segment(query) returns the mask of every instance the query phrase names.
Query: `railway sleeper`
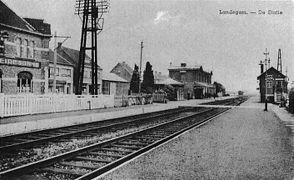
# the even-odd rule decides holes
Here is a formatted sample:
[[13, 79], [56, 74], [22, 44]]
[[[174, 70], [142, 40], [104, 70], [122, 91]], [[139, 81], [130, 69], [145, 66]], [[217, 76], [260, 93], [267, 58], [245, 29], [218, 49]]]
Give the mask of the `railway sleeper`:
[[120, 158], [125, 157], [122, 155], [114, 154], [110, 154], [98, 152], [93, 151], [95, 152], [91, 152], [87, 153], [90, 155], [103, 156], [109, 157]]
[[88, 161], [96, 162], [109, 164], [108, 163], [112, 162], [113, 161], [101, 159], [95, 158], [91, 158], [80, 156], [76, 156], [78, 157], [74, 157], [73, 160], [77, 160]]
[[99, 150], [107, 151], [120, 152], [128, 153], [132, 153], [133, 151], [132, 150], [118, 149], [111, 149], [111, 147], [107, 148], [102, 148]]
[[154, 143], [152, 142], [158, 141], [154, 138], [150, 138], [142, 137], [133, 137], [128, 140], [132, 141], [136, 141], [135, 142], [141, 141], [138, 143], [142, 143], [142, 140], [145, 144], [145, 142], [149, 144], [150, 143]]
[[50, 168], [46, 168], [42, 169], [42, 170], [55, 173], [58, 174], [68, 174], [78, 176], [82, 176], [88, 172], [86, 172], [78, 170], [67, 169], [48, 167]]
[[128, 149], [137, 150], [141, 148], [142, 147], [137, 147], [133, 145], [134, 146], [121, 145], [117, 144], [113, 144], [110, 146], [116, 147]]
[[147, 143], [132, 142], [118, 142], [115, 144], [124, 145], [135, 145], [142, 146], [146, 146], [149, 144]]
[[99, 166], [89, 165], [83, 164], [79, 164], [71, 162], [64, 162], [66, 161], [58, 163], [65, 166], [72, 166], [81, 168], [90, 169], [94, 170], [99, 168]]

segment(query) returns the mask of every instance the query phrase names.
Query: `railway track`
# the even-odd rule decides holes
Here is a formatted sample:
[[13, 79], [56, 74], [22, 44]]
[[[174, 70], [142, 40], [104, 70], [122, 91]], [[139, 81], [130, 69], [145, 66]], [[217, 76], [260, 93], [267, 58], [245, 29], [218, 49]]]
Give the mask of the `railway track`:
[[181, 117], [169, 122], [165, 122], [150, 128], [145, 129], [134, 133], [130, 133], [113, 139], [98, 143], [50, 158], [5, 171], [0, 173], [0, 177], [4, 179], [16, 178], [16, 176], [27, 175], [24, 177], [32, 178], [41, 177], [51, 179], [90, 179], [100, 175], [117, 166], [122, 163], [127, 161], [155, 147], [180, 134], [212, 118], [229, 109], [230, 108], [208, 108], [207, 110], [200, 112], [196, 112], [191, 115], [185, 117]]
[[221, 100], [211, 101], [213, 102], [202, 103], [202, 105], [224, 105], [224, 106], [226, 105], [237, 106], [246, 101], [249, 98], [246, 96], [241, 96], [236, 98], [232, 98]]
[[[44, 137], [50, 139], [43, 142], [37, 138], [37, 145], [41, 145], [45, 142], [57, 140], [58, 141], [63, 141], [63, 139], [80, 136], [82, 137], [95, 135], [93, 132], [101, 131], [103, 128], [111, 131], [115, 130], [111, 127], [119, 126], [121, 128], [129, 127], [133, 122], [133, 126], [138, 126], [144, 122], [162, 118], [173, 117], [173, 121], [163, 121], [159, 124], [154, 125], [138, 131], [125, 134], [119, 136], [111, 139], [89, 145], [51, 157], [33, 162], [27, 163], [8, 169], [0, 171], [0, 179], [15, 179], [20, 176], [26, 175], [28, 179], [39, 177], [47, 179], [90, 179], [97, 176], [118, 165], [158, 145], [179, 134], [188, 129], [198, 125], [229, 109], [229, 108], [188, 108], [178, 108], [171, 111], [166, 111], [144, 114], [144, 117], [134, 116], [126, 118], [118, 118], [109, 124], [99, 125], [96, 123], [89, 123], [84, 125], [65, 127], [70, 128], [70, 132], [63, 130], [64, 134], [59, 134], [51, 133], [55, 136]], [[36, 146], [36, 143], [29, 142], [27, 145], [20, 145], [16, 143], [15, 146], [10, 143], [10, 147], [2, 148], [3, 153], [14, 151], [18, 148], [28, 148], [32, 146]], [[243, 102], [244, 99], [223, 101], [224, 104], [237, 105]], [[176, 117], [175, 114], [184, 113], [185, 117]], [[61, 127], [50, 132], [61, 131]], [[79, 126], [83, 127], [78, 130]], [[26, 134], [30, 137], [32, 135]]]
[[127, 125], [131, 126], [131, 123], [142, 123], [142, 121], [150, 120], [151, 119], [172, 116], [179, 113], [184, 112], [189, 110], [189, 108], [178, 108], [174, 109], [161, 111], [154, 113], [149, 113], [133, 116], [119, 118], [91, 123], [82, 124], [71, 126], [65, 127], [39, 131], [28, 133], [10, 136], [0, 138], [0, 153], [11, 152], [11, 151], [20, 149], [27, 148], [52, 141], [57, 141], [61, 139], [65, 139], [74, 136], [78, 136], [82, 134], [85, 136], [90, 135], [95, 135], [94, 133], [98, 131], [102, 132], [101, 131], [105, 129], [109, 129], [114, 127]]

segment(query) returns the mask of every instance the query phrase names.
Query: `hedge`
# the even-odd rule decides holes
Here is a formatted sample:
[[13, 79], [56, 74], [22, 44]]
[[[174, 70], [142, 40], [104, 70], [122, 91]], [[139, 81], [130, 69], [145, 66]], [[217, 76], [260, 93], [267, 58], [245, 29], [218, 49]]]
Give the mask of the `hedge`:
[[294, 113], [294, 88], [291, 88], [291, 89], [289, 93], [289, 112]]

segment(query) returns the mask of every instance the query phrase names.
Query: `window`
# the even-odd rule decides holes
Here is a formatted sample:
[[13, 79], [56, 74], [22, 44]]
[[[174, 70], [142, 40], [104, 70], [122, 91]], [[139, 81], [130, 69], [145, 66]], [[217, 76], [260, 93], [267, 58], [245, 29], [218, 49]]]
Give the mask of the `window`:
[[71, 77], [71, 69], [66, 69], [66, 75], [69, 77]]
[[268, 81], [266, 82], [267, 84], [267, 88], [272, 88], [272, 81]]
[[24, 71], [19, 73], [18, 74], [18, 78], [17, 82], [18, 92], [26, 92], [24, 93], [32, 92], [32, 74], [29, 72]]
[[16, 44], [16, 55], [17, 57], [21, 57], [22, 53], [21, 55], [21, 47], [22, 43], [21, 45], [21, 39], [19, 38], [17, 38], [15, 42]]
[[102, 81], [102, 94], [108, 94], [109, 96], [110, 92], [110, 82], [108, 81]]
[[71, 77], [71, 69], [62, 68], [60, 73], [62, 77]]
[[29, 54], [28, 58], [34, 58], [35, 56], [35, 42], [34, 41], [30, 41], [30, 43], [28, 51], [28, 56]]
[[[49, 70], [49, 77], [53, 77], [54, 75], [54, 67], [50, 67]], [[56, 76], [59, 76], [59, 69], [60, 68], [56, 67]]]
[[22, 57], [27, 58], [28, 58], [28, 53], [29, 49], [28, 51], [29, 47], [28, 44], [28, 40], [24, 40], [23, 43], [23, 47], [22, 45], [23, 52], [22, 50], [23, 54], [22, 52]]

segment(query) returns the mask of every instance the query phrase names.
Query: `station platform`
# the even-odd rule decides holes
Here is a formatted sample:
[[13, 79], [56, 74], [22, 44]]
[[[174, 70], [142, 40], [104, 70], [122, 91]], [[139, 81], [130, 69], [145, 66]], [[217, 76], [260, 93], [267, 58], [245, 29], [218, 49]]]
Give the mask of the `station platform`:
[[199, 128], [194, 128], [177, 137], [129, 162], [125, 163], [108, 173], [94, 179], [97, 180], [106, 180], [110, 179], [114, 180], [151, 179], [241, 179], [275, 179], [292, 180], [294, 177], [294, 150], [294, 138], [293, 133], [286, 125], [294, 121], [293, 116], [283, 109], [275, 105], [269, 105], [268, 111], [264, 111], [264, 103], [258, 103], [258, 97], [252, 97], [247, 101], [239, 106], [241, 108], [232, 108], [220, 116], [215, 118]]
[[166, 104], [160, 103], [156, 103], [145, 105], [140, 105], [124, 107], [89, 110], [67, 112], [53, 113], [30, 115], [4, 118], [0, 119], [0, 137], [16, 134], [25, 133], [34, 131], [60, 127], [92, 122], [105, 120], [115, 118], [140, 114], [144, 113], [153, 112], [176, 108], [180, 106], [191, 106], [196, 105], [201, 103], [210, 102], [216, 100], [220, 100], [228, 98], [232, 98], [232, 96], [227, 97], [221, 97], [214, 99], [213, 98], [207, 99], [195, 99], [183, 101], [171, 101]]

